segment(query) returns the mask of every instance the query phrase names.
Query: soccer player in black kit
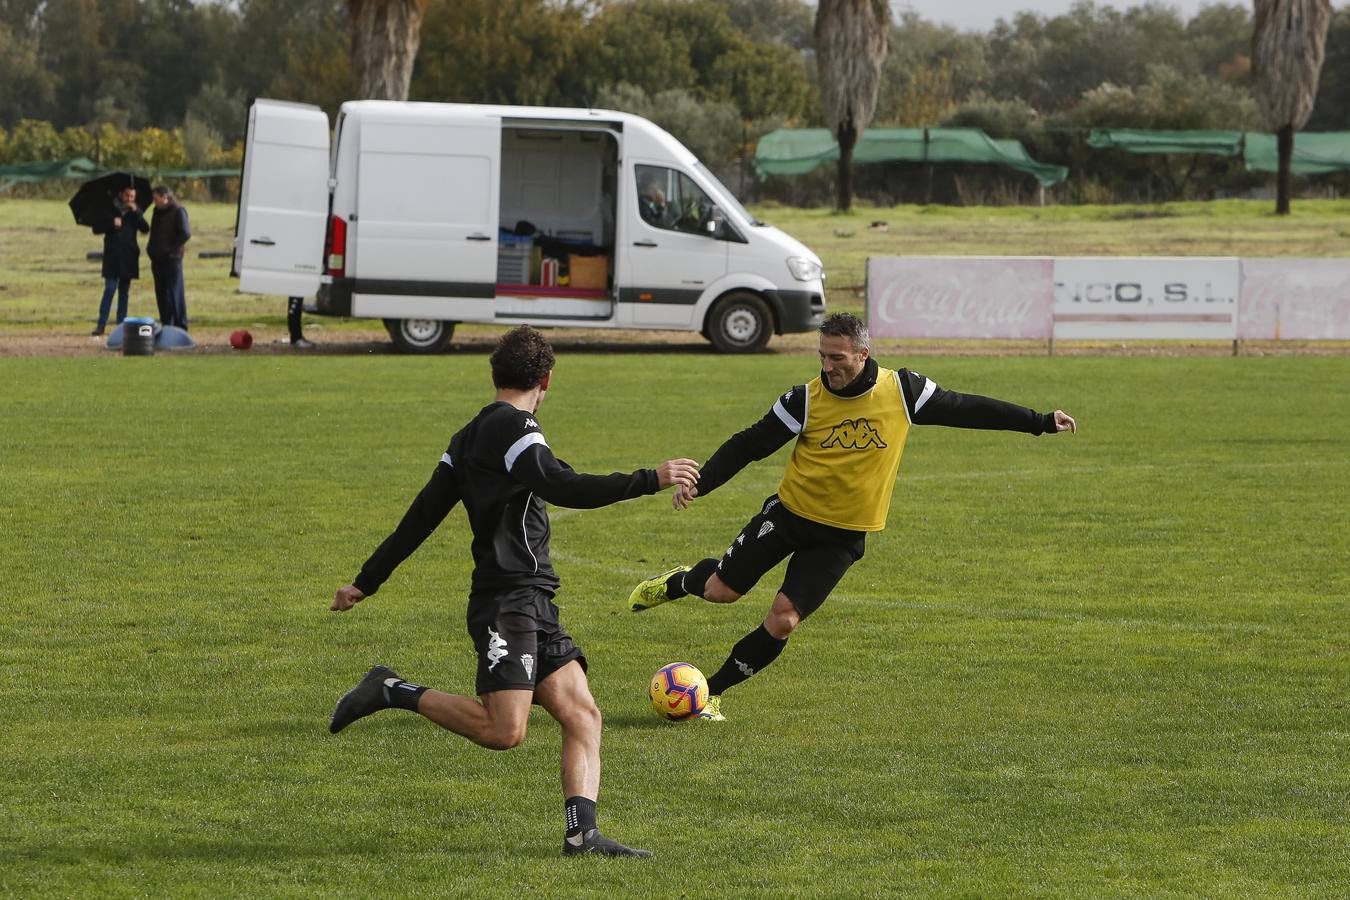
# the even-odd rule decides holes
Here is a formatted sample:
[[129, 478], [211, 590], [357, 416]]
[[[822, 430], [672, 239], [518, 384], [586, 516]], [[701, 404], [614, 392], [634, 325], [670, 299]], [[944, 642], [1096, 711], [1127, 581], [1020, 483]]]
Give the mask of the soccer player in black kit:
[[334, 734], [358, 719], [389, 707], [412, 711], [488, 749], [507, 750], [523, 742], [531, 703], [539, 703], [562, 728], [562, 776], [566, 823], [562, 853], [633, 857], [651, 857], [650, 851], [629, 848], [603, 835], [595, 825], [600, 773], [601, 714], [588, 688], [586, 659], [561, 624], [553, 597], [560, 584], [549, 558], [550, 527], [545, 503], [572, 508], [597, 508], [677, 485], [691, 489], [697, 482], [697, 465], [690, 459], [672, 459], [655, 468], [603, 476], [579, 473], [553, 456], [535, 414], [551, 382], [554, 354], [544, 335], [526, 325], [504, 334], [490, 358], [496, 397], [451, 439], [450, 445], [394, 532], [376, 549], [353, 581], [338, 590], [330, 608], [342, 613], [376, 592], [397, 566], [419, 547], [458, 502], [464, 504], [472, 532], [473, 573], [467, 612], [468, 630], [478, 654], [477, 698], [440, 692], [405, 680], [386, 666], [375, 666], [338, 702], [329, 726]]

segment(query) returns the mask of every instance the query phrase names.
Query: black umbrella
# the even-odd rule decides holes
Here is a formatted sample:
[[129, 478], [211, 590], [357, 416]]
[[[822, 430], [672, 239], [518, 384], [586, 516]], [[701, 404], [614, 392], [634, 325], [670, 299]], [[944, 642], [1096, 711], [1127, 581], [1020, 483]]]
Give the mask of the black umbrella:
[[89, 226], [95, 234], [104, 234], [112, 229], [112, 221], [118, 212], [116, 201], [121, 191], [129, 186], [135, 186], [137, 207], [143, 212], [152, 204], [152, 190], [149, 180], [123, 172], [115, 172], [91, 180], [83, 184], [69, 203], [77, 224]]

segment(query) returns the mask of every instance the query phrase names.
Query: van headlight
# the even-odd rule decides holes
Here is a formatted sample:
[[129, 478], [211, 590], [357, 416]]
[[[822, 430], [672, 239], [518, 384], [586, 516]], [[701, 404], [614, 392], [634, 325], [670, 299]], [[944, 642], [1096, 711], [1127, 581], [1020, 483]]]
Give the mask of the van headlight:
[[824, 274], [822, 266], [814, 261], [803, 257], [788, 257], [787, 265], [793, 277], [800, 281], [807, 282], [819, 279], [823, 280]]

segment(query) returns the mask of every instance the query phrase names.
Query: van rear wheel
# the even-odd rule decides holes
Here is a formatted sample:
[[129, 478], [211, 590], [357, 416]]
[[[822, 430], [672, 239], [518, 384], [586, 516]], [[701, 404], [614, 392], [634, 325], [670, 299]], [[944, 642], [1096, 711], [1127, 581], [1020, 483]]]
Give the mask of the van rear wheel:
[[757, 295], [745, 292], [737, 292], [730, 294], [718, 301], [708, 316], [704, 332], [717, 350], [726, 353], [748, 353], [763, 350], [773, 333], [773, 319], [768, 305]]
[[448, 347], [451, 341], [456, 323], [442, 320], [422, 319], [384, 319], [384, 324], [395, 346], [400, 352], [425, 354], [442, 352]]

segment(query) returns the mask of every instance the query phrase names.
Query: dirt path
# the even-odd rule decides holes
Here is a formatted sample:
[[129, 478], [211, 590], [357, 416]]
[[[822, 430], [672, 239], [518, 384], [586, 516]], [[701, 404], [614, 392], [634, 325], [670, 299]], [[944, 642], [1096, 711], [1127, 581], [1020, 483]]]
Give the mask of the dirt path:
[[[194, 328], [195, 349], [170, 352], [183, 355], [209, 355], [247, 352], [256, 355], [292, 354], [332, 355], [391, 354], [395, 352], [385, 331], [379, 327], [366, 330], [346, 328], [328, 333], [309, 332], [316, 346], [308, 351], [291, 348], [284, 329], [251, 328], [254, 342], [249, 351], [234, 351], [229, 344], [230, 328]], [[650, 353], [683, 353], [715, 356], [710, 344], [696, 335], [673, 332], [564, 329], [547, 332], [559, 352]], [[82, 357], [116, 353], [106, 348], [104, 339], [93, 339], [84, 331], [0, 327], [0, 357]], [[887, 358], [910, 356], [1045, 356], [1048, 350], [1043, 342], [879, 340], [874, 343], [877, 353]], [[1233, 349], [1227, 342], [1141, 342], [1062, 342], [1054, 348], [1056, 356], [1229, 356]], [[1350, 342], [1264, 341], [1242, 343], [1238, 352], [1244, 356], [1350, 356]], [[500, 330], [466, 330], [455, 337], [450, 353], [489, 353]], [[814, 333], [774, 336], [768, 352], [780, 354], [815, 354], [816, 344]]]

